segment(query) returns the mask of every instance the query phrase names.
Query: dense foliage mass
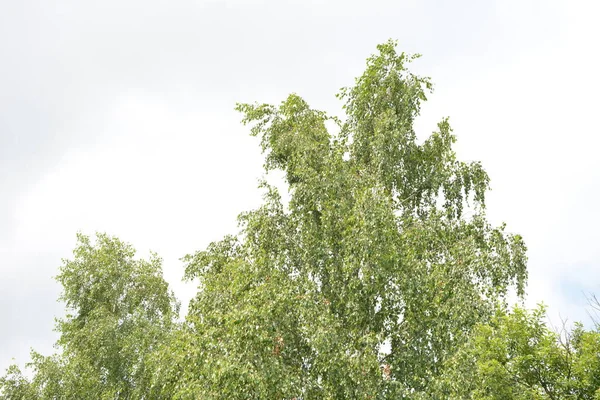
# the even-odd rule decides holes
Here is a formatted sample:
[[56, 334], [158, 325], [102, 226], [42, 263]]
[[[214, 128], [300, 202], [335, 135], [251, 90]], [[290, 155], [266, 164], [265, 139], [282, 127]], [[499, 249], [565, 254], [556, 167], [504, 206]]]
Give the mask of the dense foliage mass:
[[74, 260], [65, 262], [58, 278], [64, 288], [63, 298], [72, 313], [58, 323], [60, 353], [50, 357], [32, 354], [33, 379], [26, 378], [17, 367], [11, 367], [0, 381], [1, 399], [384, 399], [465, 399], [600, 399], [600, 336], [577, 327], [566, 342], [543, 325], [541, 311], [506, 310], [506, 297], [511, 290], [523, 297], [526, 280], [526, 249], [521, 237], [489, 224], [485, 216], [485, 196], [490, 179], [480, 164], [459, 162], [451, 146], [456, 141], [446, 118], [427, 139], [419, 142], [412, 126], [431, 87], [429, 79], [413, 75], [406, 67], [416, 57], [397, 53], [393, 41], [378, 46], [378, 53], [368, 59], [365, 73], [339, 94], [347, 116], [344, 121], [312, 108], [300, 97], [292, 94], [279, 105], [239, 104], [237, 108], [266, 153], [265, 171], [283, 170], [290, 200], [284, 203], [275, 187], [263, 182], [264, 205], [239, 217], [241, 231], [185, 257], [185, 278], [199, 283], [184, 322], [176, 322], [178, 306], [161, 275], [160, 259], [135, 260], [131, 246], [101, 234], [95, 244], [81, 235]]

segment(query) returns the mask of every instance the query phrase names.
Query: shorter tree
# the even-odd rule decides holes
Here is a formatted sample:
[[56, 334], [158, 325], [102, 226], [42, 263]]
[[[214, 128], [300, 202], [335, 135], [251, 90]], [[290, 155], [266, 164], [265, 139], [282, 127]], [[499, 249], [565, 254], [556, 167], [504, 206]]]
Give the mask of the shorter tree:
[[85, 399], [148, 398], [150, 391], [150, 360], [155, 349], [165, 338], [173, 328], [178, 309], [175, 299], [162, 275], [162, 260], [153, 253], [149, 260], [135, 259], [135, 251], [131, 246], [105, 234], [98, 234], [95, 244], [87, 236], [79, 234], [73, 260], [64, 260], [57, 279], [64, 286], [61, 300], [65, 302], [68, 310], [66, 317], [57, 321], [56, 330], [61, 334], [56, 346], [61, 352], [48, 358], [32, 351], [32, 360], [28, 365], [34, 372], [33, 378], [29, 381], [16, 366], [11, 366], [0, 382], [0, 399]]
[[504, 399], [508, 400], [543, 399], [567, 399], [596, 400], [600, 399], [600, 331], [586, 331], [581, 324], [576, 324], [573, 330], [558, 333], [548, 328], [544, 321], [545, 317], [545, 308], [541, 306], [531, 312], [517, 307], [510, 314], [500, 309], [490, 323], [477, 326], [471, 339], [448, 363], [445, 376], [438, 386], [439, 398], [460, 399]]

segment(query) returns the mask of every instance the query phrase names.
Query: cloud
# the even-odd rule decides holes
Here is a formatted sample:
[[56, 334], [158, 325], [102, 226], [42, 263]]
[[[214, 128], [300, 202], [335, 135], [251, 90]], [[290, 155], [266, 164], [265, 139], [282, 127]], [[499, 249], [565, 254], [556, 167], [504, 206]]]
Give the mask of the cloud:
[[295, 91], [316, 107], [339, 114], [341, 106], [332, 95], [341, 87], [351, 84], [376, 44], [395, 37], [403, 50], [425, 54], [414, 66], [417, 72], [432, 76], [436, 87], [417, 124], [419, 135], [430, 133], [442, 116], [449, 116], [458, 138], [457, 148], [460, 158], [481, 160], [493, 179], [487, 212], [494, 223], [507, 222], [509, 230], [523, 234], [530, 250], [530, 303], [544, 300], [563, 315], [582, 315], [578, 288], [593, 290], [600, 257], [595, 249], [599, 191], [598, 136], [595, 95], [600, 87], [595, 38], [600, 36], [594, 18], [599, 8], [593, 1], [461, 1], [448, 4], [435, 1], [312, 2], [308, 1], [113, 1], [96, 2], [23, 0], [0, 5], [0, 215], [1, 321], [10, 328], [0, 332], [0, 369], [15, 355], [23, 362], [31, 344], [44, 353], [51, 352], [53, 315], [60, 315], [62, 306], [54, 302], [60, 289], [52, 280], [63, 257], [69, 257], [77, 232], [106, 231], [132, 243], [145, 256], [150, 248], [165, 257], [165, 273], [185, 303], [195, 288], [179, 283], [183, 268], [178, 258], [235, 229], [235, 215], [259, 203], [260, 192], [255, 189], [262, 161], [256, 139], [249, 138], [232, 106], [239, 101], [279, 102]]

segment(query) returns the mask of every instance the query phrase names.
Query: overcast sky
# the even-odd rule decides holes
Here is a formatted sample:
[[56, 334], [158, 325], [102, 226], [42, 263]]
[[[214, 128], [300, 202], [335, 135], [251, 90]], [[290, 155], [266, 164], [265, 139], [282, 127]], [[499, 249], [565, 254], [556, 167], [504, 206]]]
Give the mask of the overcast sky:
[[481, 160], [493, 180], [487, 211], [493, 223], [507, 222], [509, 230], [523, 235], [529, 247], [529, 306], [542, 300], [551, 307], [551, 315], [586, 320], [586, 293], [600, 293], [599, 209], [600, 199], [600, 129], [597, 122], [600, 88], [599, 7], [594, 0], [465, 0], [275, 1], [109, 0], [98, 1], [0, 0], [0, 370], [4, 369], [14, 356], [20, 364], [27, 360], [30, 346], [48, 355], [52, 350], [54, 317], [62, 314], [63, 306], [55, 301], [61, 288], [53, 281], [63, 258], [71, 256], [77, 230], [87, 234], [103, 230], [133, 244], [143, 257], [152, 249], [164, 257], [165, 274], [185, 306], [196, 288], [180, 283], [183, 269], [179, 258], [236, 229], [236, 214], [259, 204], [261, 194], [256, 188], [262, 163], [257, 140], [250, 137], [233, 108], [236, 102], [279, 102], [292, 92], [300, 94], [314, 107], [338, 114], [341, 108], [334, 95], [342, 86], [351, 85], [378, 43], [397, 38], [401, 50], [424, 54], [414, 65], [416, 72], [432, 77], [436, 87], [418, 122], [418, 134], [426, 136], [441, 118], [448, 115], [458, 138], [457, 151], [462, 160]]

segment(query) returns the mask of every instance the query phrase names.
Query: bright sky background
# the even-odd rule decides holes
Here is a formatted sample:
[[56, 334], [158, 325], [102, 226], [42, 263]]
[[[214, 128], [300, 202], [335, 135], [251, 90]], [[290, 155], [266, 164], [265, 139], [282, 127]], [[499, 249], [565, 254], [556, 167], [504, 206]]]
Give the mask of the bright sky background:
[[334, 95], [341, 86], [351, 85], [378, 43], [398, 38], [400, 50], [423, 53], [413, 70], [432, 77], [436, 87], [418, 122], [418, 132], [425, 137], [442, 117], [449, 116], [458, 138], [457, 150], [461, 159], [482, 161], [493, 181], [487, 209], [493, 223], [507, 222], [509, 230], [523, 235], [529, 247], [529, 306], [544, 300], [557, 323], [559, 314], [572, 320], [587, 320], [585, 293], [600, 293], [599, 209], [600, 199], [600, 129], [598, 125], [600, 3], [593, 0], [470, 0], [273, 1], [111, 0], [8, 0], [0, 2], [0, 371], [15, 357], [20, 364], [27, 361], [30, 346], [48, 355], [57, 336], [52, 331], [55, 316], [60, 316], [64, 306], [56, 301], [61, 288], [53, 281], [63, 258], [71, 256], [77, 230], [87, 234], [103, 230], [133, 244], [143, 257], [152, 249], [164, 257], [165, 275], [185, 306], [196, 288], [180, 282], [183, 271], [179, 258], [236, 229], [235, 215], [260, 203], [260, 193], [256, 188], [262, 162], [257, 140], [249, 137], [233, 107], [236, 102], [281, 102], [291, 91], [302, 95], [313, 107], [339, 114], [341, 108]]

